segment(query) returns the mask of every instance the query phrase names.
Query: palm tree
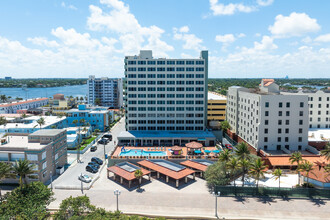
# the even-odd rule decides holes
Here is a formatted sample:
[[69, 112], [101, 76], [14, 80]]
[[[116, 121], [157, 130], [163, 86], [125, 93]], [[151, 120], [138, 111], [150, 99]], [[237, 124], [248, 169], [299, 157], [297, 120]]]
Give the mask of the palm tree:
[[39, 125], [40, 126], [40, 130], [41, 130], [41, 126], [44, 125], [45, 125], [45, 120], [42, 116], [41, 118], [37, 120], [37, 122]]
[[220, 124], [220, 128], [222, 131], [223, 136], [225, 132], [226, 133], [228, 129], [231, 129], [229, 122], [225, 120], [226, 121], [222, 121]]
[[243, 143], [240, 143], [236, 146], [235, 153], [238, 157], [240, 159], [250, 159], [251, 154], [249, 148], [248, 150], [248, 145], [246, 143], [242, 142]]
[[241, 167], [243, 173], [242, 178], [242, 186], [244, 186], [245, 178], [245, 176], [248, 172], [250, 165], [251, 165], [249, 160], [245, 159], [241, 159], [240, 161], [239, 159], [238, 165], [239, 163], [239, 167]]
[[[3, 162], [0, 162], [0, 183], [3, 179], [8, 178], [13, 178], [16, 176], [12, 173], [13, 169], [12, 164]], [[1, 191], [1, 187], [0, 189], [0, 201], [2, 197]]]
[[26, 113], [23, 113], [21, 116], [23, 119], [27, 117]]
[[279, 182], [279, 190], [280, 188], [280, 179], [283, 175], [282, 170], [279, 168], [277, 168], [277, 170], [276, 168], [272, 174], [275, 176], [275, 180], [277, 180], [278, 178]]
[[298, 168], [300, 171], [305, 172], [306, 172], [307, 181], [307, 185], [309, 182], [309, 174], [314, 168], [313, 169], [313, 164], [310, 162], [306, 160], [304, 160], [303, 163], [300, 164]]
[[19, 183], [22, 190], [23, 184], [27, 184], [27, 182], [26, 177], [33, 178], [34, 178], [34, 176], [30, 175], [35, 173], [38, 171], [34, 170], [34, 169], [36, 165], [29, 163], [31, 162], [25, 159], [23, 160], [19, 159], [21, 160], [17, 161], [16, 162], [14, 165], [13, 170], [16, 175], [19, 176]]
[[[227, 164], [229, 161], [231, 157], [230, 152], [228, 149], [226, 149], [222, 151], [219, 156], [219, 160], [217, 161], [224, 162], [224, 164]], [[226, 176], [227, 174], [226, 165], [225, 167], [224, 165]]]
[[235, 178], [236, 170], [237, 172], [240, 168], [238, 159], [234, 157], [232, 157], [227, 164], [227, 167], [230, 171], [231, 175], [234, 180], [234, 187], [236, 187], [236, 183]]
[[259, 158], [257, 158], [252, 164], [251, 162], [250, 169], [249, 173], [257, 180], [257, 184], [256, 186], [258, 189], [258, 184], [260, 179], [265, 177], [264, 175], [268, 166], [266, 165], [264, 165], [264, 161]]
[[7, 98], [6, 95], [1, 95], [0, 98], [1, 101], [4, 102], [8, 99]]
[[143, 176], [143, 172], [139, 169], [137, 169], [136, 171], [135, 169], [134, 175], [137, 180], [138, 178], [138, 189], [140, 189], [141, 181], [141, 180]]
[[298, 168], [299, 168], [300, 163], [302, 160], [302, 156], [301, 152], [295, 151], [297, 152], [292, 153], [290, 159], [289, 157], [289, 161], [292, 163], [290, 164], [297, 163], [298, 181], [299, 186], [300, 184], [300, 172]]
[[324, 150], [321, 151], [321, 155], [326, 157], [326, 158], [329, 162], [330, 158], [330, 143], [327, 143]]

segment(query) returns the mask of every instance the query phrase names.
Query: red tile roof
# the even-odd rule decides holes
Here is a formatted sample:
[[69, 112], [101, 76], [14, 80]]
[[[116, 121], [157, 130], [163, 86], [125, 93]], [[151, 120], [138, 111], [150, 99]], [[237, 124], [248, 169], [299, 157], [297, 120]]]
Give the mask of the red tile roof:
[[[330, 174], [326, 172], [324, 168], [316, 165], [317, 166], [313, 166], [313, 170], [309, 172], [308, 178], [309, 177], [311, 179], [317, 180], [317, 181], [325, 183], [330, 183]], [[304, 172], [301, 173], [301, 174], [306, 177], [307, 177], [306, 173]]]
[[[263, 159], [268, 161], [271, 166], [296, 166], [297, 164], [295, 163], [291, 164], [290, 159], [289, 161], [290, 155], [286, 156], [286, 155], [284, 156], [272, 156], [264, 157]], [[317, 161], [321, 162], [325, 161], [325, 157], [317, 156], [302, 156], [302, 159], [305, 160], [306, 160], [312, 163], [319, 162]]]
[[[262, 79], [262, 80], [264, 84], [264, 86], [268, 86], [275, 82], [274, 79]], [[261, 84], [258, 85], [261, 86]]]
[[[127, 180], [131, 180], [136, 179], [135, 174], [134, 176], [134, 172], [129, 172], [123, 169], [118, 166], [114, 165], [116, 166], [112, 166], [108, 168], [107, 169], [107, 170], [117, 175], [122, 177]], [[151, 172], [145, 169], [141, 168], [141, 170], [143, 174], [143, 175], [147, 175]], [[129, 163], [128, 161], [127, 163]]]
[[191, 148], [198, 149], [203, 147], [203, 145], [201, 143], [195, 141], [185, 144], [186, 147]]
[[177, 172], [159, 165], [148, 160], [144, 160], [137, 163], [141, 165], [141, 166], [146, 167], [150, 169], [158, 172], [162, 174], [170, 177], [177, 180], [185, 177], [194, 173], [196, 171], [190, 170], [192, 169], [185, 168]]
[[186, 160], [188, 161], [184, 161], [179, 164], [189, 167], [190, 168], [191, 168], [201, 171], [207, 171], [205, 170], [209, 167], [208, 166], [197, 162], [190, 160]]
[[18, 105], [29, 103], [34, 102], [46, 100], [48, 100], [48, 98], [37, 98], [39, 99], [35, 99], [24, 101], [14, 103], [4, 104], [0, 104], [0, 107], [8, 107]]

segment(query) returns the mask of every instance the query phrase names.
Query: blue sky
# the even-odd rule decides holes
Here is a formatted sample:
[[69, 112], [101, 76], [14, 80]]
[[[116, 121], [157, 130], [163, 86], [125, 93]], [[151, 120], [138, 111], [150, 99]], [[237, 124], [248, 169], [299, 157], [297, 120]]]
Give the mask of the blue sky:
[[125, 55], [135, 55], [142, 49], [152, 49], [154, 57], [178, 58], [183, 57], [198, 57], [200, 50], [208, 49], [210, 58], [209, 76], [213, 78], [285, 77], [287, 75], [292, 78], [329, 78], [330, 62], [330, 0], [289, 0], [165, 0], [40, 0], [29, 1], [23, 0], [0, 1], [0, 77], [9, 76], [20, 78], [33, 77], [85, 77], [92, 75], [114, 77], [123, 77], [123, 60]]

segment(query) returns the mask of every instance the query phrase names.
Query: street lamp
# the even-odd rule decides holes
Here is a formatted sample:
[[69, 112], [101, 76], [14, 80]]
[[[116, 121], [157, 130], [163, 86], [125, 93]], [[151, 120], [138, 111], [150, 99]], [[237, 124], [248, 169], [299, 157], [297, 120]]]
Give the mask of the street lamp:
[[114, 195], [116, 195], [117, 207], [117, 211], [119, 211], [118, 204], [118, 197], [120, 194], [121, 193], [120, 190], [116, 189], [115, 191], [114, 189]]
[[219, 218], [218, 217], [217, 210], [217, 198], [220, 197], [220, 192], [215, 193], [214, 191], [213, 193], [212, 193], [215, 198], [215, 217]]
[[[81, 189], [82, 195], [84, 193], [83, 190], [83, 183], [82, 179], [80, 179], [81, 183]], [[81, 175], [82, 177], [82, 172]]]

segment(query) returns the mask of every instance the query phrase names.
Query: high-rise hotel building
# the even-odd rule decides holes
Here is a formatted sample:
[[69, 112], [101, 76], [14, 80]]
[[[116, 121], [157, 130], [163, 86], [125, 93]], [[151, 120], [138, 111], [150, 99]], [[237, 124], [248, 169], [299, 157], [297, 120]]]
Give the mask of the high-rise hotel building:
[[[181, 138], [190, 135], [192, 140], [193, 133], [196, 133], [196, 139], [199, 134], [204, 133], [207, 123], [207, 108], [208, 64], [208, 51], [201, 51], [200, 58], [194, 59], [179, 59], [153, 58], [151, 50], [141, 50], [139, 56], [125, 56], [125, 85], [126, 131], [131, 133], [128, 136], [137, 138], [137, 135], [144, 139], [139, 141], [143, 146], [145, 141], [152, 145], [156, 145], [162, 143], [181, 143], [174, 136]], [[146, 140], [152, 136], [164, 137], [156, 142], [152, 140]], [[199, 138], [204, 140], [206, 138]]]
[[199, 59], [167, 59], [161, 58], [155, 60], [152, 56], [152, 51], [140, 51], [139, 56], [125, 56], [126, 95], [126, 130], [155, 131], [180, 131], [184, 130], [195, 131], [204, 131], [207, 121], [207, 90], [208, 68], [208, 51], [202, 51]]

